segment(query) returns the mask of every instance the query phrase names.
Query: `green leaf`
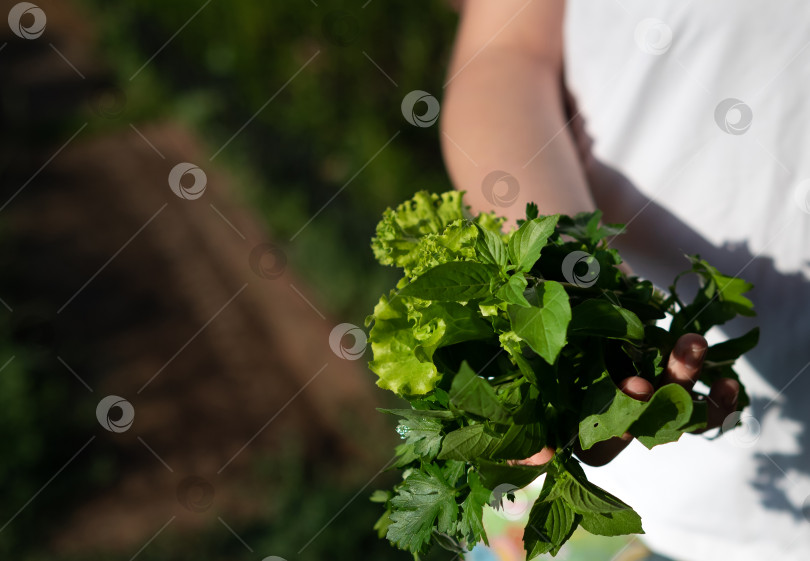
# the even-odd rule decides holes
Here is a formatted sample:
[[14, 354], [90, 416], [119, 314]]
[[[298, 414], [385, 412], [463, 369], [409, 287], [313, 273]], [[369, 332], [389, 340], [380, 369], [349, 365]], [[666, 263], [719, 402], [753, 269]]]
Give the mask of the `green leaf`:
[[432, 301], [450, 301], [461, 302], [484, 297], [489, 295], [490, 283], [497, 274], [498, 270], [495, 266], [469, 261], [454, 261], [442, 264], [430, 269], [402, 289], [400, 295], [409, 296]]
[[476, 468], [481, 478], [482, 483], [488, 488], [493, 489], [502, 485], [511, 485], [518, 489], [525, 487], [548, 470], [551, 464], [546, 464], [542, 466], [532, 466], [510, 465], [505, 463], [495, 462], [479, 458], [475, 460]]
[[381, 538], [385, 537], [391, 524], [390, 514], [391, 512], [390, 510], [386, 510], [376, 522], [372, 528], [377, 532], [378, 537]]
[[504, 284], [496, 291], [495, 296], [505, 302], [519, 306], [530, 308], [531, 304], [525, 299], [524, 292], [527, 286], [527, 281], [525, 277], [522, 273], [517, 273], [509, 277], [508, 281]]
[[604, 536], [614, 536], [630, 534], [644, 534], [640, 516], [632, 509], [603, 513], [584, 513], [579, 523], [583, 528], [592, 534]]
[[655, 392], [643, 412], [629, 430], [645, 447], [651, 448], [657, 445], [675, 441], [679, 439], [683, 432], [681, 428], [687, 425], [692, 417], [693, 409], [693, 402], [689, 393], [684, 388], [677, 384], [667, 384]]
[[409, 200], [399, 205], [395, 210], [387, 209], [376, 228], [376, 234], [372, 241], [372, 249], [377, 260], [384, 265], [392, 265], [402, 268], [407, 278], [413, 277], [438, 264], [461, 259], [471, 259], [475, 257], [474, 247], [477, 234], [475, 226], [468, 222], [462, 199], [462, 192], [452, 191], [439, 195], [420, 190]]
[[478, 316], [475, 310], [455, 302], [426, 302], [405, 296], [401, 294], [392, 294], [390, 300], [383, 295], [375, 308], [373, 316], [374, 322], [369, 334], [374, 360], [369, 363], [370, 369], [379, 376], [378, 386], [393, 391], [402, 396], [423, 395], [434, 389], [440, 378], [438, 370], [432, 361], [433, 355], [437, 348], [465, 341], [492, 337], [493, 333], [489, 324]]
[[464, 474], [467, 469], [467, 463], [463, 461], [449, 460], [450, 461], [445, 461], [442, 467], [442, 472], [446, 481], [447, 481], [448, 485], [455, 487], [460, 479]]
[[420, 459], [420, 456], [415, 453], [413, 449], [413, 444], [407, 443], [408, 442], [395, 446], [395, 454], [396, 460], [393, 465], [395, 468], [402, 468]]
[[449, 394], [451, 403], [460, 410], [480, 416], [497, 423], [509, 423], [511, 416], [509, 411], [505, 409], [498, 399], [491, 385], [472, 370], [465, 360], [453, 380]]
[[[690, 332], [705, 334], [712, 326], [724, 324], [738, 315], [749, 316], [755, 315], [752, 302], [743, 295], [754, 286], [741, 279], [722, 275], [719, 271], [697, 256], [689, 256], [692, 263], [692, 272], [698, 275], [702, 281], [702, 285], [693, 302], [677, 312], [674, 316], [669, 330], [678, 336]], [[676, 289], [673, 284], [672, 291]]]
[[712, 346], [706, 351], [705, 360], [711, 362], [717, 362], [734, 360], [755, 347], [759, 340], [760, 331], [757, 326], [743, 335]]
[[569, 298], [562, 285], [554, 281], [545, 281], [537, 285], [534, 299], [537, 303], [528, 308], [513, 305], [509, 305], [507, 309], [512, 328], [517, 335], [522, 339], [539, 355], [550, 364], [553, 364], [566, 342], [566, 334], [568, 325], [571, 320], [571, 310], [569, 302]]
[[418, 554], [429, 541], [435, 524], [439, 532], [453, 532], [459, 512], [455, 498], [456, 492], [446, 481], [439, 468], [432, 464], [425, 464], [422, 470], [415, 471], [404, 480], [396, 495], [389, 501], [392, 511], [390, 515], [390, 524], [387, 529], [387, 538], [398, 547]]
[[479, 317], [478, 313], [470, 307], [454, 302], [432, 302], [425, 307], [413, 310], [410, 315], [417, 320], [419, 331], [427, 330], [434, 331], [441, 336], [435, 343], [434, 348], [450, 345], [465, 341], [491, 338], [493, 334], [491, 326], [486, 321]]
[[406, 438], [406, 442], [412, 445], [413, 454], [414, 453], [425, 459], [430, 460], [434, 459], [439, 452], [441, 446], [442, 436], [441, 432], [442, 428], [442, 424], [439, 420], [432, 418], [410, 418], [401, 420], [398, 427], [398, 432]]
[[482, 485], [479, 475], [474, 471], [468, 471], [467, 481], [471, 490], [461, 505], [462, 512], [459, 524], [459, 532], [464, 536], [469, 547], [481, 541], [488, 545], [488, 539], [483, 524], [483, 512], [484, 506], [488, 504], [490, 496], [490, 490]]
[[570, 236], [579, 242], [585, 244], [592, 250], [596, 247], [599, 241], [608, 236], [615, 236], [624, 232], [624, 225], [620, 224], [612, 224], [603, 226], [599, 226], [602, 215], [601, 211], [597, 210], [593, 212], [581, 212], [572, 217], [568, 216], [561, 216], [559, 221], [558, 230], [560, 233]]
[[511, 236], [508, 246], [508, 251], [511, 262], [515, 265], [517, 272], [528, 272], [539, 258], [543, 248], [554, 231], [560, 215], [552, 215], [525, 221]]
[[706, 427], [708, 419], [708, 401], [697, 401], [693, 400], [693, 408], [691, 416], [684, 426], [680, 427], [678, 430], [682, 432], [691, 432]]
[[507, 249], [500, 235], [485, 228], [479, 226], [478, 229], [479, 234], [476, 243], [476, 250], [479, 260], [483, 263], [496, 265], [502, 270], [507, 266]]
[[545, 433], [542, 426], [538, 423], [531, 423], [529, 424], [515, 424], [510, 426], [505, 434], [501, 438], [497, 447], [492, 454], [492, 459], [519, 459], [529, 457], [543, 448], [546, 442]]
[[624, 434], [639, 417], [646, 407], [647, 403], [633, 398], [621, 391], [612, 380], [607, 372], [603, 372], [602, 376], [590, 386], [585, 395], [582, 408], [584, 414], [588, 414], [579, 422], [579, 434], [580, 444], [583, 450], [588, 450], [595, 444]]
[[492, 450], [498, 442], [497, 437], [492, 435], [486, 431], [484, 423], [466, 426], [451, 432], [445, 436], [438, 459], [443, 460], [458, 460], [471, 461], [481, 456], [486, 456], [488, 451]]
[[531, 559], [541, 554], [548, 553], [555, 556], [563, 545], [575, 530], [579, 517], [564, 500], [559, 498], [551, 501], [536, 502], [531, 511], [524, 533], [524, 546], [527, 553], [527, 559]]
[[389, 499], [394, 495], [390, 490], [375, 490], [369, 498], [370, 502], [380, 503], [383, 504], [387, 503]]
[[557, 482], [561, 495], [574, 511], [582, 514], [589, 513], [607, 513], [631, 509], [628, 505], [609, 493], [589, 481], [579, 465], [575, 460], [568, 460], [565, 465], [566, 470]]
[[619, 339], [633, 342], [642, 340], [644, 336], [644, 325], [634, 313], [626, 309], [619, 307], [604, 299], [597, 298], [586, 300], [572, 309], [572, 318], [568, 328], [569, 335], [580, 335], [600, 336], [615, 339]]
[[390, 300], [383, 295], [374, 310], [374, 324], [369, 334], [374, 359], [369, 364], [369, 368], [379, 377], [377, 384], [380, 388], [388, 389], [400, 395], [416, 395], [428, 393], [438, 383], [440, 376], [436, 367], [431, 361], [431, 353], [425, 352], [424, 344], [428, 342], [428, 349], [433, 349], [441, 339], [442, 333], [417, 332], [408, 316], [408, 309], [403, 297], [394, 296]]

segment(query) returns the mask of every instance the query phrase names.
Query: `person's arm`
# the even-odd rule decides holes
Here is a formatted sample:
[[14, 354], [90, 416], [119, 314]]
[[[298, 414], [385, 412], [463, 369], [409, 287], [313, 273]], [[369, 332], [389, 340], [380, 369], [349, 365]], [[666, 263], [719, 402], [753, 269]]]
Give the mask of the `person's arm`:
[[565, 213], [572, 214], [594, 208], [581, 163], [571, 136], [566, 127], [562, 80], [562, 23], [565, 0], [466, 0], [462, 7], [460, 25], [449, 70], [442, 108], [441, 128], [442, 146], [447, 168], [455, 186], [467, 192], [466, 199], [475, 211], [494, 210], [482, 191], [482, 181], [491, 171], [504, 171], [515, 177], [521, 187], [517, 200], [509, 206], [494, 209], [512, 221], [523, 216], [527, 202], [538, 201], [541, 214]]
[[[562, 80], [562, 39], [565, 0], [467, 0], [462, 5], [461, 22], [448, 75], [441, 120], [442, 146], [447, 167], [455, 187], [465, 192], [474, 212], [495, 210], [513, 221], [524, 216], [526, 202], [537, 201], [541, 214], [563, 213], [570, 214], [595, 209], [586, 178], [579, 151], [588, 150], [587, 142], [576, 143], [567, 127]], [[699, 335], [687, 334], [679, 339], [670, 357], [664, 376], [665, 383], [678, 383], [691, 390], [699, 376], [707, 346], [705, 339]], [[495, 208], [482, 192], [482, 180], [495, 170], [509, 173], [519, 181], [520, 189], [517, 199], [510, 206]], [[739, 386], [734, 380], [722, 379], [713, 384], [709, 397], [709, 427], [716, 427], [735, 409]], [[605, 465], [632, 441], [630, 433], [596, 445], [587, 451], [576, 450], [580, 459], [591, 465]], [[637, 375], [623, 379], [620, 386], [625, 393], [639, 400], [649, 399], [655, 389], [649, 382]], [[519, 463], [544, 464], [553, 456], [554, 450], [546, 448]]]

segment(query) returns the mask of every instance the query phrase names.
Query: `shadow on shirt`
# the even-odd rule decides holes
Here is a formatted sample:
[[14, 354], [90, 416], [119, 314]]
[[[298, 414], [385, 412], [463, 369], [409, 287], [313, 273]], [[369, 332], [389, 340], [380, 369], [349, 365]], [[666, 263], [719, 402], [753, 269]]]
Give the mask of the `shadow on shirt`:
[[[673, 214], [642, 193], [625, 177], [615, 170], [597, 161], [589, 175], [589, 181], [598, 207], [604, 210], [606, 222], [628, 223], [627, 234], [618, 237], [612, 245], [619, 249], [635, 273], [666, 289], [678, 273], [690, 267], [683, 254], [698, 254], [725, 274], [737, 276], [755, 284], [748, 296], [754, 302], [757, 318], [735, 318], [721, 329], [728, 337], [737, 337], [758, 324], [762, 330], [759, 345], [744, 356], [770, 388], [752, 396], [749, 411], [757, 421], [751, 429], [761, 428], [761, 435], [754, 444], [755, 473], [749, 484], [760, 493], [764, 508], [788, 512], [798, 520], [804, 518], [810, 521], [810, 495], [798, 506], [788, 498], [798, 478], [810, 478], [810, 404], [810, 280], [800, 273], [785, 273], [777, 270], [772, 259], [767, 256], [752, 254], [745, 240], [718, 248]], [[767, 248], [778, 253], [780, 240], [776, 238]]]

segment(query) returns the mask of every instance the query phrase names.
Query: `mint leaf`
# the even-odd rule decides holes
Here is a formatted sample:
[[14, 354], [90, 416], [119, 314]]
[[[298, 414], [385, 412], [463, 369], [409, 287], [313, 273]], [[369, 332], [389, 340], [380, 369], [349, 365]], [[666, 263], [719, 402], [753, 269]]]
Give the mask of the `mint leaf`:
[[707, 351], [705, 357], [705, 361], [712, 362], [717, 362], [734, 360], [755, 347], [759, 340], [760, 331], [757, 326], [740, 337], [734, 338], [712, 346]]
[[628, 505], [617, 498], [589, 481], [579, 465], [575, 460], [568, 460], [565, 465], [565, 470], [557, 483], [561, 495], [574, 511], [582, 514], [589, 513], [609, 513], [631, 509]]
[[496, 446], [498, 441], [497, 437], [487, 432], [484, 424], [475, 424], [466, 426], [451, 432], [445, 436], [438, 458], [442, 460], [460, 460], [469, 461], [481, 456], [488, 456], [488, 452]]
[[550, 364], [553, 364], [566, 342], [566, 334], [568, 325], [571, 320], [571, 310], [569, 302], [569, 298], [562, 285], [554, 281], [545, 281], [537, 285], [533, 305], [529, 308], [513, 305], [509, 305], [507, 309], [512, 329], [522, 339], [539, 355]]
[[493, 266], [470, 261], [453, 261], [438, 265], [427, 271], [401, 290], [399, 295], [415, 297], [426, 300], [460, 302], [488, 296], [491, 281], [497, 274], [497, 268]]
[[486, 418], [498, 423], [508, 423], [511, 416], [498, 399], [493, 389], [488, 382], [476, 374], [465, 360], [453, 380], [449, 394], [451, 403], [457, 408], [463, 411]]
[[524, 296], [524, 292], [527, 286], [527, 281], [525, 277], [522, 273], [517, 273], [509, 277], [508, 281], [496, 291], [495, 296], [505, 302], [527, 308], [531, 306]]
[[475, 246], [478, 259], [483, 263], [496, 265], [503, 271], [507, 264], [507, 249], [500, 235], [485, 228], [479, 226], [478, 229], [479, 234]]
[[588, 299], [572, 309], [572, 318], [567, 332], [572, 335], [580, 335], [602, 336], [608, 338], [630, 341], [641, 341], [644, 337], [644, 325], [633, 312], [615, 305], [602, 298]]
[[508, 248], [509, 257], [517, 272], [524, 272], [529, 271], [538, 259], [543, 248], [554, 231], [560, 215], [554, 215], [525, 221], [512, 235], [509, 241]]
[[578, 522], [579, 517], [564, 500], [559, 498], [551, 501], [537, 501], [531, 510], [524, 534], [524, 544], [527, 554], [527, 559], [531, 559], [541, 554], [548, 553], [556, 555], [564, 542], [568, 539], [575, 529]]
[[580, 525], [586, 530], [592, 534], [604, 536], [614, 536], [630, 534], [644, 534], [640, 516], [632, 509], [603, 513], [595, 513], [591, 512], [583, 514], [580, 521]]
[[600, 221], [602, 216], [602, 212], [598, 210], [593, 212], [585, 212], [579, 213], [573, 217], [565, 216], [560, 217], [558, 228], [559, 233], [568, 235], [578, 241], [587, 245], [591, 252], [603, 238], [610, 236], [616, 236], [624, 232], [624, 226], [619, 224], [615, 224], [600, 226]]
[[387, 529], [387, 538], [400, 548], [418, 554], [429, 541], [435, 524], [440, 532], [453, 532], [459, 510], [455, 498], [455, 490], [447, 483], [438, 467], [431, 464], [425, 464], [422, 470], [416, 471], [405, 479], [397, 494], [390, 501], [392, 511], [389, 517], [391, 522]]
[[533, 466], [511, 465], [505, 463], [495, 462], [479, 458], [476, 461], [476, 468], [484, 485], [490, 489], [494, 489], [499, 486], [504, 485], [510, 485], [518, 489], [525, 487], [549, 469], [550, 464], [546, 464], [542, 466]]
[[517, 459], [529, 457], [538, 451], [542, 449], [546, 442], [545, 433], [542, 426], [538, 423], [532, 423], [528, 424], [513, 424], [501, 438], [496, 449], [492, 454], [493, 459]]

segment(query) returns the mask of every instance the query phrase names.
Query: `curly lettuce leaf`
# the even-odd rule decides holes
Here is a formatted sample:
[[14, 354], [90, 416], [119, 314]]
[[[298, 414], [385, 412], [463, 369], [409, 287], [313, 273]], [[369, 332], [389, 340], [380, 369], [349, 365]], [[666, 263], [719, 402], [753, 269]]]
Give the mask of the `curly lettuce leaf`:
[[[476, 256], [475, 248], [478, 232], [472, 217], [462, 203], [462, 192], [452, 191], [439, 195], [421, 190], [411, 199], [401, 204], [395, 209], [387, 209], [377, 227], [375, 236], [372, 240], [372, 249], [376, 259], [383, 265], [392, 265], [403, 269], [406, 277], [412, 278], [437, 265], [458, 260], [473, 260]], [[488, 230], [499, 233], [503, 220], [491, 214], [483, 214], [476, 218], [477, 224]]]

